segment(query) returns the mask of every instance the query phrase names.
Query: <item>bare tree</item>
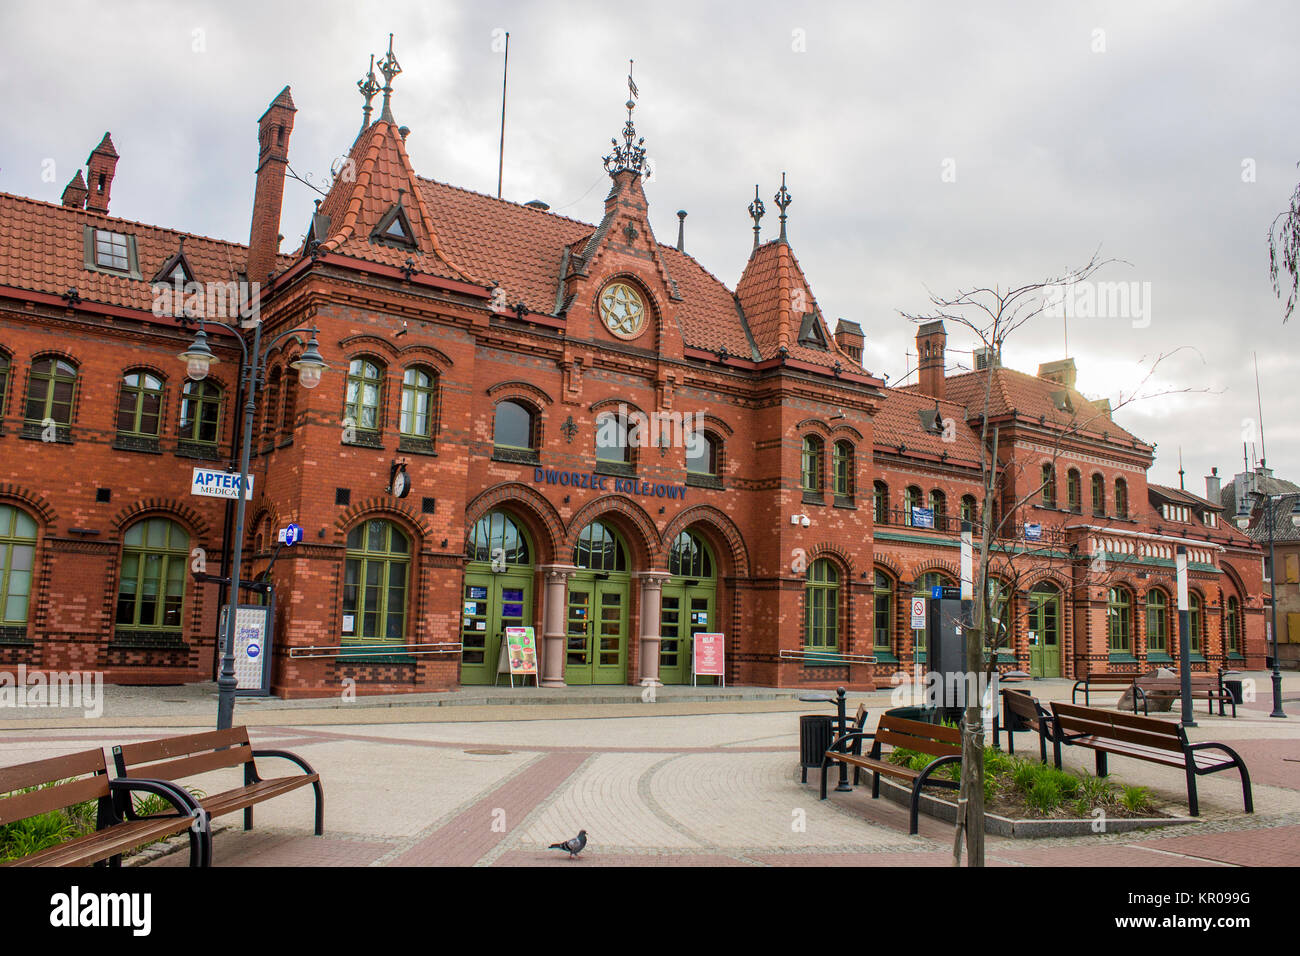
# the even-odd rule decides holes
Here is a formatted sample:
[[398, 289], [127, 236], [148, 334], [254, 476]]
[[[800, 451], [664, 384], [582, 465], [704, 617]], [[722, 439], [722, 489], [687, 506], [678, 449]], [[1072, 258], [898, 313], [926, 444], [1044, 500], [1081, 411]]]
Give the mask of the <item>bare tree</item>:
[[[1020, 549], [1007, 539], [1023, 537], [1013, 534], [1020, 510], [1042, 492], [1046, 482], [1041, 479], [1024, 494], [1003, 504], [1003, 490], [1014, 486], [1015, 470], [1026, 467], [1004, 444], [1000, 426], [990, 422], [994, 379], [1004, 344], [1015, 333], [1043, 313], [1048, 298], [1074, 283], [1083, 282], [1114, 259], [1100, 260], [1096, 252], [1085, 266], [1046, 280], [1010, 288], [976, 287], [947, 298], [931, 294], [932, 311], [926, 314], [900, 313], [917, 324], [944, 319], [973, 333], [990, 355], [984, 371], [982, 404], [976, 410], [980, 428], [981, 499], [973, 536], [973, 607], [963, 604], [966, 674], [991, 676], [996, 667], [997, 651], [1013, 631], [1008, 620], [994, 624], [989, 590], [999, 573], [1018, 581], [1034, 567], [1042, 568], [1041, 549]], [[979, 696], [968, 694], [961, 723], [962, 755], [957, 823], [954, 839], [954, 865], [960, 864], [963, 835], [970, 866], [984, 866], [984, 739]], [[1064, 441], [1089, 429], [1104, 414], [1091, 405], [1095, 415], [1082, 420], [1068, 405], [1053, 423], [1057, 432], [1051, 455], [1054, 476]], [[1142, 391], [1160, 363], [1178, 349], [1157, 356], [1132, 393], [1120, 395], [1111, 412], [1133, 401], [1190, 389], [1174, 389], [1143, 395]]]

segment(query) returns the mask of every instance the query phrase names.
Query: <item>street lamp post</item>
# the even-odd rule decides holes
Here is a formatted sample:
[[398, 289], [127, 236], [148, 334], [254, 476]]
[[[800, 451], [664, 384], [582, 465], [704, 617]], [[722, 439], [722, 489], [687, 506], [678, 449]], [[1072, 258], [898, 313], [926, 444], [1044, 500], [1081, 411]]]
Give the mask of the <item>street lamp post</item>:
[[[1271, 628], [1273, 709], [1269, 717], [1280, 718], [1287, 718], [1282, 706], [1282, 692], [1278, 642], [1276, 581], [1277, 571], [1275, 553], [1275, 519], [1273, 501], [1284, 498], [1284, 494], [1273, 496], [1256, 491], [1254, 497], [1264, 510], [1269, 543]], [[1292, 510], [1291, 519], [1293, 524], [1300, 528], [1300, 498]]]
[[[316, 328], [295, 328], [282, 333], [271, 340], [264, 351], [261, 346], [262, 323], [259, 319], [254, 326], [253, 344], [250, 351], [239, 328], [225, 323], [212, 322], [233, 332], [240, 345], [243, 356], [239, 380], [245, 395], [240, 471], [236, 512], [236, 524], [229, 592], [232, 596], [225, 622], [223, 638], [224, 649], [220, 674], [217, 682], [219, 699], [217, 729], [229, 729], [232, 725], [237, 683], [234, 671], [234, 639], [239, 596], [246, 500], [248, 496], [249, 462], [257, 385], [269, 353], [282, 339], [309, 331], [312, 335], [301, 356], [290, 365], [298, 371], [300, 384], [307, 389], [315, 388], [327, 366], [319, 353]], [[207, 344], [204, 321], [200, 320], [194, 343], [178, 357], [186, 363], [188, 377], [200, 382], [218, 359]]]

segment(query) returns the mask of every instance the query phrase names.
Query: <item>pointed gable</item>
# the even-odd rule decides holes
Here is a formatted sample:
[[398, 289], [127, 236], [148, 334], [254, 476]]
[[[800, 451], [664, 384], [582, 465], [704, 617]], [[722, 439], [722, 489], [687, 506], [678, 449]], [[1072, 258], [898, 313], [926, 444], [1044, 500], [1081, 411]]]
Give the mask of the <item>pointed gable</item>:
[[842, 351], [831, 336], [805, 276], [788, 242], [777, 239], [763, 244], [753, 251], [736, 289], [737, 298], [760, 356], [764, 360], [778, 357], [783, 353], [799, 360], [826, 367], [860, 368], [860, 363]]

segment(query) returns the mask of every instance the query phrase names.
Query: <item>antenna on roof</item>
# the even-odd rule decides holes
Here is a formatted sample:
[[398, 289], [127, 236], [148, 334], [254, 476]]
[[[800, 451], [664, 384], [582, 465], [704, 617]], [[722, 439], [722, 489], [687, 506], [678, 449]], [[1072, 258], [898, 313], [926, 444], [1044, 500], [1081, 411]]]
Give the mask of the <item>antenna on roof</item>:
[[498, 185], [497, 199], [502, 198], [502, 176], [503, 168], [506, 98], [508, 74], [508, 50], [509, 32], [506, 30], [504, 52], [502, 108], [499, 156]]
[[1262, 411], [1262, 401], [1260, 395], [1260, 391], [1257, 356], [1257, 353], [1252, 352], [1253, 356], [1257, 395], [1257, 406], [1259, 418], [1260, 436], [1260, 456], [1259, 461], [1261, 466], [1266, 466], [1266, 447]]
[[1183, 462], [1181, 444], [1179, 447], [1179, 462], [1180, 466], [1179, 470], [1180, 484], [1180, 490], [1185, 490]]

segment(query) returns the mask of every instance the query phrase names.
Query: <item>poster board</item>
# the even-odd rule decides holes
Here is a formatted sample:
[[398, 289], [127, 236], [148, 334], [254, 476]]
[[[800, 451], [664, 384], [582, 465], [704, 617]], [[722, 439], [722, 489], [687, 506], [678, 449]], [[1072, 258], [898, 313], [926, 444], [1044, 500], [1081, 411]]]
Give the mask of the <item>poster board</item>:
[[532, 676], [533, 685], [537, 687], [538, 668], [534, 629], [530, 627], [507, 627], [500, 645], [497, 676], [498, 681], [501, 674], [508, 674], [513, 688], [515, 676]]
[[[240, 604], [236, 610], [234, 644], [234, 666], [237, 696], [269, 696], [271, 665], [272, 622], [270, 606]], [[229, 604], [222, 609], [220, 625], [219, 655], [224, 657], [224, 637]]]
[[693, 635], [692, 670], [692, 681], [694, 685], [698, 676], [713, 676], [719, 678], [720, 686], [725, 686], [725, 641], [723, 633], [707, 633], [701, 632]]

